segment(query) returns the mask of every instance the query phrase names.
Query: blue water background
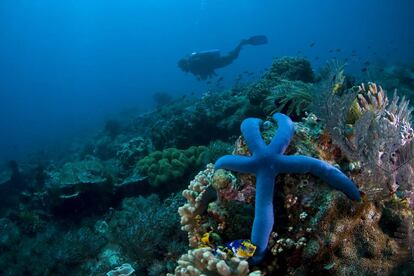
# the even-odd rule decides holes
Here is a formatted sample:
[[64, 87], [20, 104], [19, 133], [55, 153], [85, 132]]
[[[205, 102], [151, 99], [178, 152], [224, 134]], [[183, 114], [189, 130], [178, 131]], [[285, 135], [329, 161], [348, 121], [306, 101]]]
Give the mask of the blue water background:
[[[191, 51], [218, 48], [225, 52], [230, 50], [243, 38], [256, 34], [266, 34], [269, 39], [269, 45], [259, 47], [245, 47], [236, 63], [216, 72], [224, 78], [224, 87], [231, 87], [237, 75], [245, 70], [258, 72], [270, 65], [273, 57], [299, 54], [308, 57], [316, 68], [332, 57], [346, 58], [351, 55], [352, 50], [356, 50], [360, 59], [350, 61], [350, 69], [357, 73], [363, 61], [380, 58], [390, 63], [412, 62], [414, 57], [414, 0], [350, 0], [346, 1], [318, 0], [220, 0], [111, 0], [1, 0], [0, 8], [0, 160], [22, 158], [28, 153], [92, 131], [107, 119], [126, 109], [143, 112], [152, 108], [152, 92], [166, 91], [178, 96], [195, 92], [198, 96], [210, 87], [204, 82], [199, 82], [191, 75], [181, 72], [177, 66], [177, 59]], [[342, 49], [340, 53], [327, 51], [338, 48]], [[314, 47], [308, 47], [312, 42], [316, 43]]]

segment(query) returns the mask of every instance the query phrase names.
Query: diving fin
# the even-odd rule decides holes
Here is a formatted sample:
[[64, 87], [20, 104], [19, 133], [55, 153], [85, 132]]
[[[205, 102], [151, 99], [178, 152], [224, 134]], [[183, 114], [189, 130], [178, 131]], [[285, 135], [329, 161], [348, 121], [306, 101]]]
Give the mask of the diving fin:
[[257, 36], [253, 36], [246, 40], [245, 44], [254, 45], [254, 46], [259, 45], [263, 45], [268, 43], [268, 40], [266, 36], [262, 35], [255, 35]]

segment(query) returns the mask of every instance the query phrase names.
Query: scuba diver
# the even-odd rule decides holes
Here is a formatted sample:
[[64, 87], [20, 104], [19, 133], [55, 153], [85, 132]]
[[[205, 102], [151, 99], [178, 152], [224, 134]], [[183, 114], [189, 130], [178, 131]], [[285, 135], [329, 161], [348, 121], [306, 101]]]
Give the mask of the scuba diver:
[[237, 47], [224, 56], [220, 56], [220, 50], [217, 49], [199, 52], [195, 52], [191, 54], [186, 56], [179, 60], [178, 65], [184, 72], [189, 72], [196, 76], [200, 80], [206, 80], [206, 79], [216, 75], [215, 69], [224, 67], [230, 64], [238, 57], [241, 50], [245, 45], [260, 45], [267, 44], [268, 41], [266, 36], [261, 35], [257, 35], [249, 38], [241, 40]]

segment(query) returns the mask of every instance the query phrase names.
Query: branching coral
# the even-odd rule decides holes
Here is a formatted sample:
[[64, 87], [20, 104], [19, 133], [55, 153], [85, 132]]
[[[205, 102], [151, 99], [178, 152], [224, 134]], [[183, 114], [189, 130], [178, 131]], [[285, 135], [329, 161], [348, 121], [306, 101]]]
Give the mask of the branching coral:
[[206, 211], [208, 207], [208, 203], [215, 199], [216, 195], [212, 188], [212, 178], [214, 171], [213, 164], [208, 164], [206, 170], [200, 172], [190, 183], [188, 189], [184, 190], [182, 194], [187, 200], [186, 204], [178, 209], [181, 219], [182, 230], [188, 232], [189, 242], [191, 247], [197, 247], [203, 233], [206, 232], [206, 226], [201, 225], [199, 217], [202, 213]]
[[249, 267], [248, 262], [235, 257], [228, 260], [227, 259], [226, 255], [215, 254], [211, 248], [200, 248], [198, 249], [189, 250], [188, 253], [183, 255], [178, 261], [178, 265], [175, 271], [175, 275], [182, 276], [192, 276], [211, 275], [234, 276], [261, 275], [254, 273], [249, 273]]

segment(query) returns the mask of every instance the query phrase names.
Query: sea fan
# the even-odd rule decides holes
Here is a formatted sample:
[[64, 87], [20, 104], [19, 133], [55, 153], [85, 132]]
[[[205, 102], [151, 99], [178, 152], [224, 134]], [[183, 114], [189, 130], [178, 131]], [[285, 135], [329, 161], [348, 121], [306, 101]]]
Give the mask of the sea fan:
[[381, 87], [371, 83], [344, 90], [342, 86], [344, 82], [343, 66], [337, 63], [331, 63], [324, 75], [326, 79], [319, 84], [320, 93], [315, 96], [316, 100], [313, 105], [314, 111], [324, 122], [328, 131], [331, 135], [334, 143], [338, 145], [345, 156], [352, 161], [360, 162], [362, 166], [362, 172], [356, 177], [361, 189], [371, 198], [376, 198], [394, 193], [400, 187], [401, 192], [411, 191], [414, 177], [414, 172], [412, 164], [414, 158], [413, 141], [413, 130], [410, 124], [412, 110], [409, 107], [409, 103], [404, 97], [400, 99], [395, 91], [392, 101], [388, 102], [385, 91]]

